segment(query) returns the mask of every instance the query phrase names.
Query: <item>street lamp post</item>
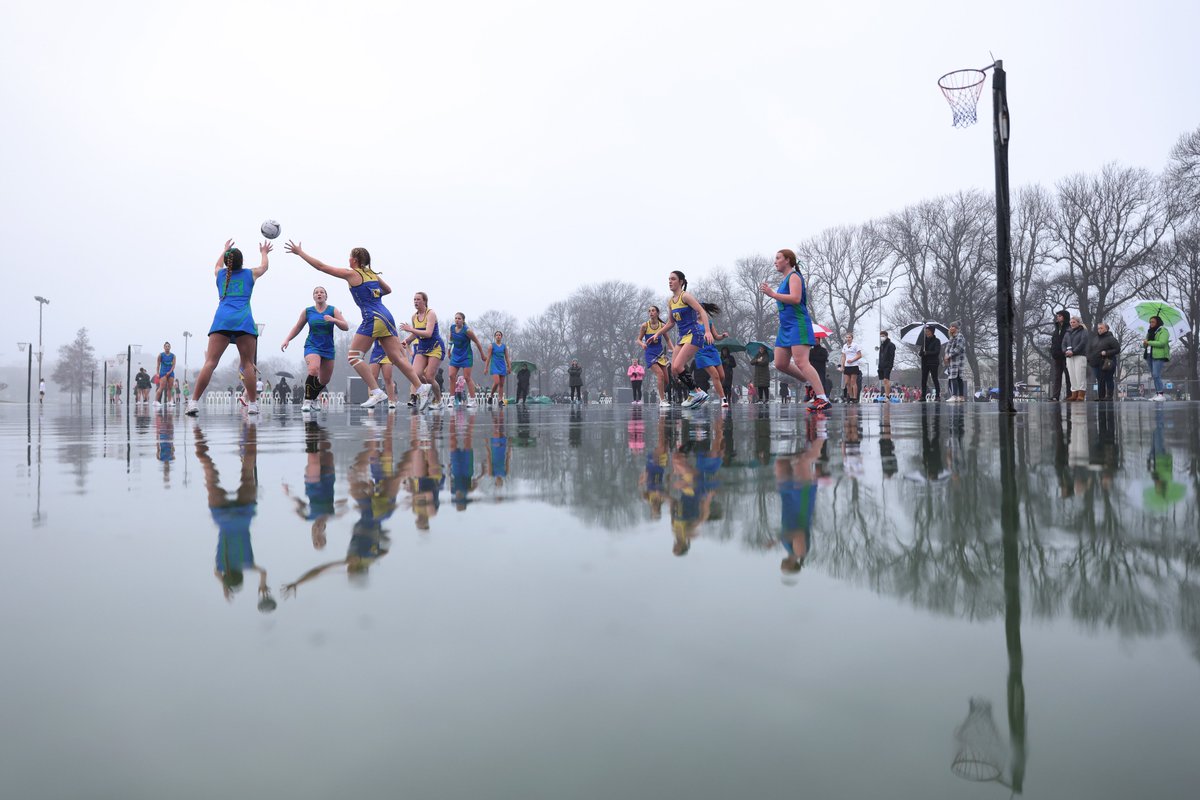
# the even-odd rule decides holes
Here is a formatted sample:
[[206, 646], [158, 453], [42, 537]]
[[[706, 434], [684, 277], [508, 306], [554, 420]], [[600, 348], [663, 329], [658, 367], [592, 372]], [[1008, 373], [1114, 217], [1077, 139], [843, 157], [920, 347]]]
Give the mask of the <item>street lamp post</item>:
[[32, 343], [26, 342], [18, 342], [19, 351], [28, 351], [27, 362], [27, 405], [31, 405], [31, 380], [32, 356], [33, 352]]
[[194, 335], [188, 331], [183, 331], [182, 334], [185, 340], [185, 353], [184, 378], [184, 383], [188, 384], [188, 340]]
[[35, 300], [39, 303], [39, 335], [38, 350], [39, 372], [39, 386], [43, 376], [42, 372], [43, 354], [42, 331], [42, 312], [45, 305], [49, 304], [49, 300], [41, 296], [35, 296]]
[[136, 353], [140, 354], [141, 348], [141, 344], [135, 345], [129, 344], [127, 347], [126, 359], [127, 371], [127, 379], [124, 392], [126, 393], [126, 407], [128, 416], [129, 410], [133, 405], [133, 402], [130, 402], [127, 394], [131, 383], [131, 377], [132, 355]]

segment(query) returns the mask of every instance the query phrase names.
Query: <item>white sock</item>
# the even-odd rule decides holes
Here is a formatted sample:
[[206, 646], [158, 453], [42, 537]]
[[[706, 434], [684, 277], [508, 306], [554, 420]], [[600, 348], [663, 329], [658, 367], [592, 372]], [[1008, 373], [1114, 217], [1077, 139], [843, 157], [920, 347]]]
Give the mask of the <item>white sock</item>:
[[826, 400], [827, 402], [828, 398], [827, 395], [823, 393], [815, 395], [817, 398], [822, 400]]

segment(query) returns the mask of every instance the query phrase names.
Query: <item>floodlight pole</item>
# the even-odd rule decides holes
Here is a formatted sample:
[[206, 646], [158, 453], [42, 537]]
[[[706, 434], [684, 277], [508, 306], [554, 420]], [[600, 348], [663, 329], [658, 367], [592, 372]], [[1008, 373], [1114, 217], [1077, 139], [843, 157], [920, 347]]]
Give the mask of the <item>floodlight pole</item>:
[[993, 97], [993, 127], [995, 156], [996, 254], [997, 258], [996, 297], [997, 328], [999, 341], [998, 364], [1000, 397], [999, 408], [1001, 412], [1015, 412], [1014, 397], [1013, 329], [1014, 311], [1012, 280], [1008, 143], [1010, 133], [1006, 86], [1006, 74], [1001, 60], [996, 60], [993, 65], [992, 93]]

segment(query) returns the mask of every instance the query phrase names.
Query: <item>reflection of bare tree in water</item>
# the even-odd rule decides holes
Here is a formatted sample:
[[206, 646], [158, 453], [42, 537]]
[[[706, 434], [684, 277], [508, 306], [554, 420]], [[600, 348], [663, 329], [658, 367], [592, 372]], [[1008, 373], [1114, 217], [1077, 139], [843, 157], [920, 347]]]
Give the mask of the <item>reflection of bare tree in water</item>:
[[54, 434], [54, 441], [59, 442], [58, 455], [60, 463], [69, 464], [78, 493], [82, 494], [86, 489], [89, 464], [96, 457], [91, 420], [79, 415], [66, 415], [53, 418]]

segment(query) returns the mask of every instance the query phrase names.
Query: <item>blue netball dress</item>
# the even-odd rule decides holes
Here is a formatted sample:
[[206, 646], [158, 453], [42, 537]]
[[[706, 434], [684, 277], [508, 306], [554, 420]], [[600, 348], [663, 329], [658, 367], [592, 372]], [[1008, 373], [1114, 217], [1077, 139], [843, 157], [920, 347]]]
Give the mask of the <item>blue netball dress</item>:
[[642, 336], [642, 340], [646, 343], [644, 360], [647, 369], [656, 364], [668, 365], [668, 362], [661, 335], [657, 340], [651, 340], [666, 324], [660, 321], [657, 327], [652, 327], [651, 323], [647, 322], [646, 331]]
[[380, 341], [376, 340], [367, 361], [371, 364], [381, 364], [392, 365], [390, 359], [387, 355]]
[[703, 346], [704, 342], [703, 328], [694, 309], [682, 300], [682, 294], [679, 299], [672, 298], [669, 303], [671, 316], [680, 333], [677, 342], [680, 346], [688, 344]]
[[161, 377], [165, 377], [169, 376], [173, 377], [176, 357], [174, 353], [168, 353], [164, 352], [160, 354], [160, 363], [158, 375]]
[[242, 505], [236, 504], [210, 507], [210, 512], [213, 520], [218, 527], [219, 535], [216, 557], [216, 570], [223, 575], [232, 570], [244, 570], [255, 566], [251, 540], [250, 525], [256, 513], [256, 502]]
[[250, 304], [255, 279], [252, 270], [243, 268], [227, 274], [225, 270], [218, 272], [215, 280], [220, 300], [209, 334], [218, 333], [227, 335], [232, 340], [243, 334], [257, 335]]
[[336, 310], [333, 306], [329, 306], [322, 312], [317, 310], [313, 305], [306, 309], [306, 319], [309, 331], [305, 341], [304, 350], [304, 355], [315, 354], [324, 359], [334, 359], [335, 355], [334, 334], [333, 335], [334, 323], [325, 321], [324, 316], [334, 316]]
[[463, 368], [471, 367], [473, 363], [473, 356], [470, 345], [469, 329], [465, 324], [460, 332], [456, 326], [452, 326], [449, 337], [450, 341], [450, 358], [449, 363], [450, 367]]
[[702, 333], [698, 341], [700, 348], [695, 357], [695, 366], [699, 368], [718, 367], [722, 365], [721, 357], [717, 348], [714, 344], [706, 343]]
[[467, 448], [452, 449], [450, 456], [451, 476], [451, 491], [457, 503], [465, 503], [467, 496], [471, 490], [471, 486], [474, 475], [474, 450]]
[[[445, 350], [444, 343], [440, 336], [439, 324], [435, 321], [432, 333], [428, 338], [416, 337], [414, 344], [414, 350], [416, 354], [439, 359], [444, 357]], [[423, 320], [415, 312], [412, 317], [412, 327], [422, 331], [426, 330], [428, 323], [428, 312]]]
[[491, 473], [493, 477], [502, 478], [507, 476], [507, 452], [508, 444], [506, 436], [490, 437], [489, 444], [491, 452]]
[[489, 366], [489, 374], [498, 375], [504, 376], [508, 373], [505, 355], [506, 349], [506, 344], [494, 344], [492, 349], [491, 358], [491, 362]]
[[356, 333], [378, 339], [397, 335], [394, 319], [381, 301], [382, 291], [377, 274], [366, 268], [359, 267], [354, 269], [364, 281], [359, 285], [350, 287], [351, 295], [363, 315], [363, 319]]
[[815, 508], [817, 488], [815, 483], [788, 480], [777, 484], [781, 502], [781, 525], [780, 540], [788, 554], [794, 557], [793, 535], [797, 532], [803, 532], [805, 541], [805, 556], [811, 553], [811, 540], [812, 520]]
[[[800, 302], [794, 305], [777, 301], [780, 324], [775, 347], [790, 347], [800, 345], [815, 345], [815, 337], [812, 320], [807, 307], [807, 283], [801, 274], [802, 288]], [[800, 274], [797, 268], [786, 275], [776, 292], [786, 295], [791, 274]]]

